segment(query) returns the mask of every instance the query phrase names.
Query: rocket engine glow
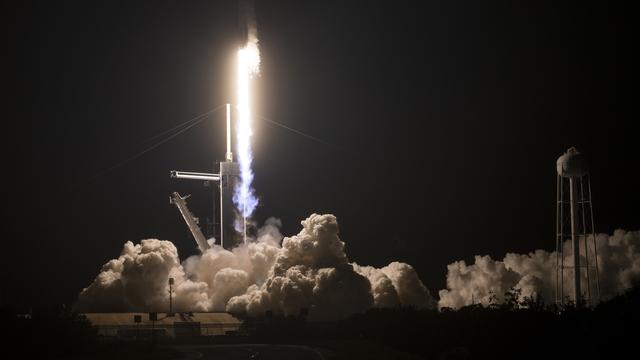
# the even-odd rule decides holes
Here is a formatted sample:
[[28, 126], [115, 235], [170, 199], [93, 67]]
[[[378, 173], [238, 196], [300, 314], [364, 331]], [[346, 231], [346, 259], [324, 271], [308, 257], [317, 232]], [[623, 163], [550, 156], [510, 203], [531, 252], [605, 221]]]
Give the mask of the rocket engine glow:
[[252, 186], [254, 175], [251, 168], [252, 162], [251, 139], [252, 133], [251, 94], [251, 81], [254, 76], [259, 73], [260, 57], [257, 41], [250, 40], [244, 48], [239, 49], [237, 60], [237, 113], [238, 115], [236, 124], [237, 150], [238, 162], [240, 166], [240, 180], [235, 189], [233, 199], [234, 203], [242, 216], [245, 220], [252, 215], [259, 201], [254, 194], [254, 190]]

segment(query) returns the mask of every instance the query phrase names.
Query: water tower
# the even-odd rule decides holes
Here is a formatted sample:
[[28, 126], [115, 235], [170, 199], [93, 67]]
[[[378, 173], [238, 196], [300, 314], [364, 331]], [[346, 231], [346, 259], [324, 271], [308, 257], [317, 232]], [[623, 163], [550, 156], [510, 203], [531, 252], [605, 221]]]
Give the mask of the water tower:
[[557, 171], [556, 273], [556, 304], [563, 305], [567, 300], [572, 301], [578, 306], [583, 304], [594, 305], [600, 300], [600, 290], [596, 244], [589, 172], [585, 157], [572, 146], [556, 161]]

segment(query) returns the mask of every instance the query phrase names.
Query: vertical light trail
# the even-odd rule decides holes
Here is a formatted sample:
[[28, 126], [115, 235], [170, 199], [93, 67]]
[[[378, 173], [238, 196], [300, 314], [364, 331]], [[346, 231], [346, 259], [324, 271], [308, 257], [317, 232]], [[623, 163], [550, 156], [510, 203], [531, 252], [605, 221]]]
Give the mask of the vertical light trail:
[[240, 167], [240, 181], [237, 185], [234, 192], [233, 201], [243, 218], [242, 231], [246, 242], [246, 219], [252, 215], [258, 203], [258, 199], [255, 196], [252, 184], [254, 177], [251, 166], [252, 162], [251, 140], [252, 132], [251, 95], [251, 79], [259, 72], [260, 58], [257, 42], [250, 42], [243, 48], [239, 49], [237, 61], [237, 126], [236, 130], [237, 142], [237, 154]]
[[226, 104], [226, 141], [227, 149], [225, 157], [226, 161], [232, 162], [233, 160], [233, 155], [231, 151], [231, 108], [230, 104]]

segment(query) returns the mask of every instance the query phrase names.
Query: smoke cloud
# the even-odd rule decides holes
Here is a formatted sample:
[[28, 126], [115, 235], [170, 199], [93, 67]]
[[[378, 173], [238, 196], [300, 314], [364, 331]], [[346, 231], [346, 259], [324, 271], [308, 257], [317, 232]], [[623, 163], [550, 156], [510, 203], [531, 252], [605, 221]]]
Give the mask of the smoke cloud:
[[[459, 308], [473, 303], [488, 305], [493, 295], [496, 302], [501, 302], [505, 292], [512, 288], [520, 289], [520, 301], [526, 298], [540, 298], [547, 303], [553, 303], [555, 295], [556, 273], [556, 252], [548, 252], [541, 249], [527, 254], [508, 253], [502, 261], [493, 260], [488, 256], [475, 256], [474, 264], [468, 265], [463, 261], [457, 261], [448, 265], [447, 282], [447, 289], [440, 290], [438, 307]], [[618, 294], [640, 282], [640, 231], [632, 231], [616, 230], [613, 235], [598, 234], [596, 239], [600, 282], [601, 300], [605, 300]], [[571, 278], [574, 274], [570, 271], [564, 271], [564, 295], [572, 294], [573, 288]], [[565, 254], [571, 254], [571, 243], [568, 241], [563, 244]], [[591, 290], [595, 292], [595, 271], [591, 271]], [[586, 272], [582, 272], [582, 284], [587, 284]], [[589, 258], [594, 260], [594, 253], [590, 243]], [[573, 263], [572, 256], [565, 256], [565, 262]], [[585, 264], [584, 251], [581, 255], [581, 263]]]
[[344, 250], [344, 244], [338, 236], [338, 223], [335, 216], [313, 214], [301, 223], [303, 229], [296, 235], [283, 238], [280, 231], [281, 223], [276, 219], [270, 219], [259, 229], [256, 237], [230, 251], [214, 246], [201, 255], [189, 257], [181, 263], [176, 249], [172, 242], [154, 239], [142, 240], [140, 244], [126, 243], [119, 257], [106, 263], [94, 281], [80, 293], [75, 310], [83, 312], [134, 311], [167, 311], [169, 297], [168, 278], [174, 277], [173, 311], [227, 311], [238, 315], [261, 316], [269, 311], [277, 315], [297, 315], [305, 310], [313, 320], [332, 320], [363, 312], [373, 307], [387, 307], [410, 306], [416, 308], [435, 308], [436, 302], [410, 265], [396, 261], [380, 269], [351, 263]]

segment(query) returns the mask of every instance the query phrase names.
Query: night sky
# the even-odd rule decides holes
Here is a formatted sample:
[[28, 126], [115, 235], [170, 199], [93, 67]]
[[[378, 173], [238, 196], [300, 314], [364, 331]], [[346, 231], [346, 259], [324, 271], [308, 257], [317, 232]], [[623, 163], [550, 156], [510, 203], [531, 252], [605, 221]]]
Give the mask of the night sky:
[[[489, 2], [485, 1], [407, 2], [391, 1], [257, 1], [256, 10], [263, 69], [256, 83], [255, 113], [324, 140], [324, 145], [259, 119], [254, 122], [255, 188], [262, 201], [255, 217], [259, 223], [272, 216], [282, 219], [285, 236], [299, 232], [301, 220], [314, 212], [336, 214], [350, 260], [379, 267], [397, 259], [412, 264], [434, 296], [445, 286], [446, 264], [482, 253], [501, 259], [506, 252], [526, 252], [539, 248], [555, 248], [555, 159], [574, 144], [590, 159], [596, 227], [599, 232], [640, 229], [638, 178], [639, 142], [635, 104], [637, 68], [630, 10], [605, 2], [595, 5], [550, 1]], [[224, 159], [224, 111], [219, 111], [206, 121], [152, 151], [112, 169], [154, 143], [152, 136], [234, 99], [234, 59], [240, 36], [237, 1], [22, 2], [2, 5], [4, 45], [3, 167], [2, 288], [0, 302], [26, 307], [74, 301], [80, 290], [91, 282], [103, 263], [118, 256], [124, 241], [155, 237], [174, 241], [183, 259], [198, 251], [176, 208], [167, 203], [171, 190], [190, 195], [191, 210], [204, 219], [211, 201], [201, 183], [170, 180], [169, 170], [211, 171], [214, 161]]]

